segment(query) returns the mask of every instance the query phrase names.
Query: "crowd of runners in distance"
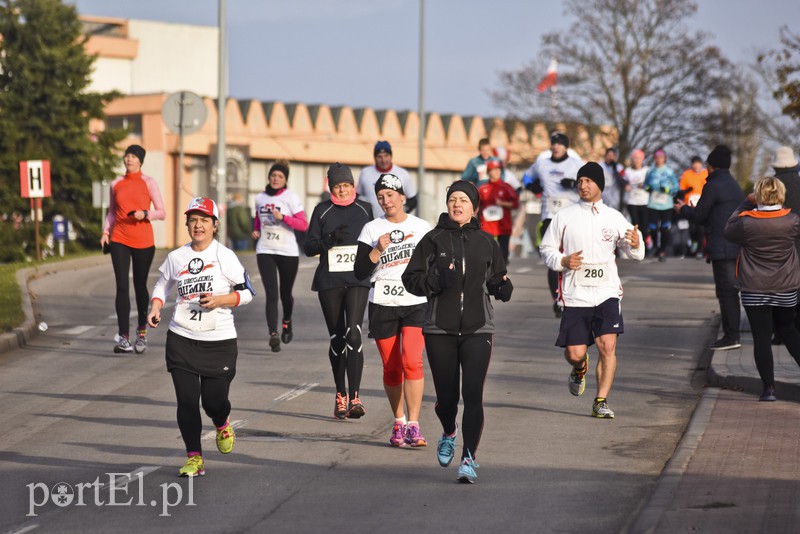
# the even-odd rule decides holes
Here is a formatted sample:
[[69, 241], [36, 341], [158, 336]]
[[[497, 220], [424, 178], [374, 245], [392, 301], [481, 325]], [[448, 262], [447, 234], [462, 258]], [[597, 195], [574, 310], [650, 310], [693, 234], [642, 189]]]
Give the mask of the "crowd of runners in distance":
[[[478, 479], [476, 457], [484, 422], [483, 393], [494, 341], [494, 301], [509, 302], [514, 289], [507, 270], [513, 237], [522, 219], [546, 267], [554, 315], [561, 320], [554, 337], [570, 367], [567, 383], [571, 395], [584, 394], [591, 345], [597, 345], [597, 388], [590, 415], [604, 420], [616, 417], [608, 402], [616, 369], [616, 342], [624, 329], [617, 259], [703, 255], [713, 264], [725, 335], [713, 348], [722, 350], [738, 346], [738, 285], [730, 265], [724, 224], [737, 207], [751, 216], [762, 204], [739, 206], [745, 195], [730, 183], [730, 150], [718, 145], [705, 160], [695, 156], [680, 177], [669, 167], [664, 150], [655, 151], [648, 166], [644, 150], [633, 150], [627, 168], [618, 162], [616, 150], [608, 148], [602, 162], [585, 162], [572, 150], [567, 135], [554, 131], [547, 150], [517, 179], [507, 164], [507, 152], [483, 139], [460, 179], [448, 186], [445, 205], [434, 226], [414, 215], [418, 190], [406, 171], [393, 163], [391, 143], [381, 140], [374, 145], [374, 164], [363, 169], [356, 182], [349, 166], [333, 162], [326, 174], [328, 194], [307, 218], [301, 199], [289, 187], [290, 163], [281, 159], [270, 167], [266, 188], [256, 196], [250, 231], [265, 297], [266, 344], [273, 353], [293, 341], [293, 291], [301, 252], [318, 260], [311, 288], [317, 295], [330, 339], [327, 353], [336, 389], [332, 416], [338, 419], [359, 419], [368, 413], [360, 393], [364, 359], [364, 337], [373, 338], [383, 365], [383, 385], [392, 417], [388, 442], [391, 447], [425, 447], [428, 443], [419, 425], [425, 378], [423, 356], [425, 352], [436, 395], [435, 412], [443, 429], [436, 448], [438, 463], [447, 468], [456, 457], [458, 435], [462, 441], [456, 479], [469, 484]], [[151, 221], [165, 218], [165, 208], [154, 180], [142, 172], [146, 149], [132, 144], [123, 156], [126, 173], [111, 183], [111, 203], [100, 245], [111, 255], [116, 281], [115, 305], [119, 324], [115, 354], [147, 351], [147, 328], [158, 328], [165, 303], [174, 301], [164, 350], [177, 401], [177, 421], [188, 454], [180, 476], [204, 475], [201, 406], [215, 426], [218, 452], [231, 453], [235, 442], [229, 395], [237, 364], [236, 327], [231, 309], [252, 302], [257, 292], [235, 252], [216, 239], [221, 214], [213, 199], [194, 197], [184, 213], [189, 242], [167, 254], [151, 296], [146, 284], [155, 249]], [[781, 287], [778, 302], [756, 284], [745, 305], [772, 305], [797, 308], [796, 288]], [[775, 400], [770, 357], [761, 344], [759, 350], [766, 400]], [[136, 337], [130, 335], [128, 273], [132, 263], [137, 312]], [[779, 207], [799, 195], [800, 183], [765, 198]], [[800, 357], [800, 336], [787, 327], [787, 313], [778, 330]], [[798, 166], [792, 150], [776, 163]], [[739, 233], [729, 230], [729, 239], [743, 241]], [[459, 401], [464, 401], [461, 421], [457, 420]], [[732, 246], [736, 260], [742, 242]], [[241, 239], [233, 239], [233, 249], [241, 248]], [[361, 330], [367, 312], [368, 332]]]

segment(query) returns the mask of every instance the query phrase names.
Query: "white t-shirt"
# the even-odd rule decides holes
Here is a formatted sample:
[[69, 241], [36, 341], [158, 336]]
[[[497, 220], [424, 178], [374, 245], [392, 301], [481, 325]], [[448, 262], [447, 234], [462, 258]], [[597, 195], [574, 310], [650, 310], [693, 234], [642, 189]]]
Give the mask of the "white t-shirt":
[[561, 185], [561, 180], [567, 178], [575, 180], [579, 169], [583, 166], [583, 161], [574, 157], [569, 157], [564, 160], [555, 163], [549, 158], [539, 158], [524, 174], [534, 180], [539, 179], [543, 190], [542, 199], [542, 220], [551, 219], [559, 210], [579, 202], [579, 196], [575, 188], [567, 189]]
[[626, 204], [636, 206], [647, 205], [649, 201], [649, 193], [644, 188], [644, 183], [649, 167], [645, 166], [637, 170], [630, 167], [626, 168], [625, 173], [625, 177], [630, 186], [631, 190], [627, 192], [626, 199]]
[[295, 192], [284, 188], [280, 194], [271, 196], [264, 192], [258, 193], [255, 203], [255, 212], [260, 221], [261, 229], [261, 235], [256, 245], [256, 254], [272, 254], [299, 257], [299, 249], [293, 229], [283, 222], [276, 219], [273, 215], [273, 211], [277, 209], [284, 215], [294, 215], [304, 211], [304, 206]]
[[[169, 325], [169, 330], [186, 338], [207, 341], [217, 341], [237, 338], [232, 311], [228, 306], [210, 310], [199, 307], [199, 300], [202, 295], [209, 293], [213, 295], [226, 295], [232, 292], [235, 285], [245, 282], [245, 270], [233, 251], [214, 240], [204, 251], [196, 252], [187, 244], [171, 252], [159, 268], [161, 275], [152, 292], [152, 299], [158, 299], [165, 303], [173, 288], [177, 287], [176, 307]], [[235, 291], [239, 294], [239, 306], [252, 301], [252, 294], [247, 289]]]
[[394, 174], [401, 180], [404, 194], [408, 199], [417, 195], [417, 189], [408, 173], [404, 168], [394, 165], [389, 171], [383, 172], [380, 171], [373, 165], [363, 168], [359, 176], [357, 186], [357, 193], [360, 199], [367, 201], [372, 205], [373, 213], [373, 217], [377, 219], [383, 216], [384, 212], [378, 203], [374, 188], [377, 181], [381, 174]]
[[408, 214], [406, 220], [401, 223], [393, 223], [386, 220], [385, 216], [371, 221], [364, 226], [357, 240], [374, 248], [378, 242], [379, 237], [384, 234], [389, 233], [391, 238], [391, 243], [381, 255], [377, 265], [370, 278], [373, 285], [370, 291], [369, 301], [378, 304], [386, 306], [408, 306], [428, 302], [426, 297], [412, 295], [405, 290], [401, 278], [416, 246], [425, 234], [431, 230], [430, 224], [426, 221], [415, 216]]

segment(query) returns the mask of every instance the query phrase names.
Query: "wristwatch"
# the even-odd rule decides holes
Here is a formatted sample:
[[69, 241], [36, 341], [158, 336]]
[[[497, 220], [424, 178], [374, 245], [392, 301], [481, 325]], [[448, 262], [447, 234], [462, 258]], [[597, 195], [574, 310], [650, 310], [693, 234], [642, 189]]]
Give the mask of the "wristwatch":
[[149, 215], [149, 211], [147, 210], [143, 210], [144, 214], [143, 220], [144, 219], [148, 219]]

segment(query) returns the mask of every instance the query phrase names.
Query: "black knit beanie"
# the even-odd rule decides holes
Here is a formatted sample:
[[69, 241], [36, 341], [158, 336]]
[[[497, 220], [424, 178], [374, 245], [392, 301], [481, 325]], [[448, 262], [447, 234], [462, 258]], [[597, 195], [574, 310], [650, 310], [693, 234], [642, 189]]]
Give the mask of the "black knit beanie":
[[141, 164], [145, 163], [144, 162], [146, 152], [144, 148], [139, 145], [134, 145], [129, 146], [126, 150], [124, 155], [132, 154], [138, 158]]
[[389, 189], [394, 190], [401, 195], [405, 195], [402, 185], [402, 182], [400, 178], [393, 174], [385, 173], [380, 175], [375, 184], [375, 189], [376, 197], [380, 190]]
[[479, 206], [479, 193], [477, 187], [472, 182], [465, 180], [457, 180], [448, 188], [447, 195], [447, 199], [449, 202], [449, 197], [455, 192], [460, 191], [466, 194], [473, 206], [473, 210], [477, 211]]
[[601, 191], [603, 191], [605, 186], [605, 176], [602, 168], [597, 162], [588, 162], [580, 168], [575, 179], [579, 179], [582, 177], [587, 177], [596, 183]]
[[334, 186], [343, 183], [349, 183], [355, 186], [355, 183], [351, 169], [346, 165], [339, 162], [331, 164], [327, 172], [328, 184], [330, 189], [332, 190]]
[[731, 164], [731, 151], [726, 145], [717, 145], [707, 157], [707, 163], [717, 169], [729, 169]]
[[271, 167], [267, 176], [269, 177], [273, 171], [278, 171], [282, 172], [287, 181], [289, 177], [289, 168], [287, 160], [277, 160]]

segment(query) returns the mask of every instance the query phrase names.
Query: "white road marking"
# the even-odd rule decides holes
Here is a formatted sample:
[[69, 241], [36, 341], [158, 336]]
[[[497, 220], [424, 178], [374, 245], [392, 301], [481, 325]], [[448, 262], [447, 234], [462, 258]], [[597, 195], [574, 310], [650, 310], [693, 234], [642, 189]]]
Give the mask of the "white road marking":
[[10, 531], [6, 534], [24, 534], [33, 530], [37, 529], [39, 526], [38, 524], [35, 524], [20, 528], [16, 530]]
[[288, 401], [308, 392], [320, 384], [316, 383], [305, 383], [274, 399], [274, 401], [282, 402], [283, 401]]
[[[161, 468], [163, 466], [144, 466], [137, 468], [128, 473], [124, 473], [119, 475], [114, 478], [115, 484], [114, 490], [126, 488], [128, 484], [137, 480], [137, 475], [141, 472], [142, 477]], [[99, 489], [103, 489], [109, 486], [110, 481], [98, 487]]]
[[78, 325], [63, 331], [62, 334], [69, 335], [78, 335], [82, 334], [86, 332], [94, 327], [94, 325]]
[[521, 274], [526, 273], [532, 271], [532, 268], [528, 267], [523, 267], [525, 268], [521, 268], [514, 271], [515, 274]]
[[[230, 422], [230, 424], [234, 429], [239, 428], [245, 426], [248, 420], [235, 420]], [[208, 431], [202, 438], [204, 440], [209, 440], [216, 437], [216, 430], [212, 431]]]

